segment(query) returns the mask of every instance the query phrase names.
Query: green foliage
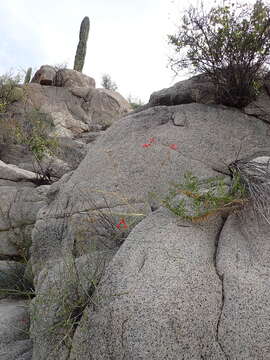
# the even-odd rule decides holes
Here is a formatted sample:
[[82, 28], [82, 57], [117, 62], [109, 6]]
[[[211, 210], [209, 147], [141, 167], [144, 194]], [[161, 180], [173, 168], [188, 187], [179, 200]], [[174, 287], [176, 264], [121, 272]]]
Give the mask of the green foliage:
[[109, 74], [103, 74], [102, 79], [101, 86], [106, 89], [116, 91], [118, 87], [117, 88], [117, 84], [113, 81], [112, 80]]
[[184, 13], [177, 33], [169, 36], [169, 42], [175, 51], [175, 55], [170, 60], [171, 67], [177, 72], [186, 68], [190, 68], [197, 73], [206, 73], [215, 86], [216, 90], [216, 101], [229, 106], [242, 107], [247, 105], [259, 93], [266, 70], [263, 66], [270, 60], [270, 7], [261, 0], [257, 0], [253, 7], [246, 4], [240, 4], [231, 0], [224, 0], [222, 4], [212, 8], [207, 13], [202, 4], [200, 8], [191, 7]]
[[25, 78], [24, 80], [24, 84], [28, 84], [29, 83], [31, 79], [32, 69], [33, 68], [29, 67], [26, 72]]
[[15, 136], [17, 143], [27, 145], [28, 148], [38, 161], [42, 160], [45, 154], [53, 156], [56, 150], [57, 146], [57, 141], [55, 137], [49, 136], [49, 134], [53, 129], [54, 125], [49, 115], [38, 110], [34, 108], [34, 110], [26, 114], [25, 120], [23, 124], [16, 124], [15, 131]]
[[132, 97], [130, 94], [127, 99], [132, 109], [135, 110], [141, 106], [144, 105], [144, 104], [141, 99]]
[[241, 180], [240, 176], [236, 174], [229, 189], [222, 177], [211, 178], [201, 181], [191, 173], [185, 173], [183, 184], [175, 184], [173, 188], [163, 202], [163, 204], [175, 214], [186, 220], [194, 222], [206, 220], [209, 217], [221, 213], [231, 212], [238, 209], [248, 201], [248, 193], [244, 185]]
[[84, 19], [82, 20], [80, 28], [79, 41], [77, 48], [74, 64], [74, 70], [80, 71], [81, 73], [83, 68], [87, 49], [87, 42], [89, 33], [90, 25], [90, 21], [88, 17], [84, 17]]
[[20, 100], [23, 96], [23, 89], [19, 87], [20, 79], [20, 75], [14, 76], [10, 74], [5, 74], [1, 76], [0, 77], [0, 113], [2, 113], [6, 112], [8, 105], [9, 105], [14, 102]]

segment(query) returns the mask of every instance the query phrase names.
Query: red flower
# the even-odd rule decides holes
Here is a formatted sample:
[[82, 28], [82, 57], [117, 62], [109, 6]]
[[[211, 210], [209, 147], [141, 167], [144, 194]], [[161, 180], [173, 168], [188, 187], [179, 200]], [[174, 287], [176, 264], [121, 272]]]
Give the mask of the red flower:
[[142, 145], [145, 149], [146, 148], [152, 145], [156, 140], [156, 139], [152, 137], [152, 138], [149, 139], [149, 142]]
[[172, 144], [169, 146], [172, 150], [176, 150], [177, 149], [177, 145], [176, 144]]
[[125, 229], [129, 228], [128, 227], [128, 225], [126, 223], [124, 218], [121, 218], [119, 222], [116, 226], [118, 229], [121, 229], [121, 226]]

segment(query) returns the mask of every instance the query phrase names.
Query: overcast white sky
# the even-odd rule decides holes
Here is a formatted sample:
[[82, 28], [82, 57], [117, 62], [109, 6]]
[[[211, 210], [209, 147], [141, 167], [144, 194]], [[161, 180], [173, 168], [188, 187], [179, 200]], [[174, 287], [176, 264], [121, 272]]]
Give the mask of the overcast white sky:
[[69, 68], [73, 68], [74, 58], [77, 46], [81, 20], [87, 15], [90, 19], [90, 29], [86, 59], [83, 72], [89, 76], [94, 77], [98, 87], [103, 73], [108, 73], [118, 86], [118, 90], [125, 98], [130, 94], [147, 102], [151, 93], [171, 85], [178, 80], [167, 66], [169, 50], [167, 43], [167, 34], [174, 32], [177, 16], [180, 12], [181, 7], [186, 6], [191, 3], [195, 4], [195, 0], [188, 0], [184, 2], [180, 0], [75, 0], [10, 0], [4, 1], [0, 0], [0, 32], [1, 36], [0, 57], [0, 75], [13, 69], [13, 72], [30, 67], [36, 70], [42, 65], [46, 64], [53, 65], [66, 63]]

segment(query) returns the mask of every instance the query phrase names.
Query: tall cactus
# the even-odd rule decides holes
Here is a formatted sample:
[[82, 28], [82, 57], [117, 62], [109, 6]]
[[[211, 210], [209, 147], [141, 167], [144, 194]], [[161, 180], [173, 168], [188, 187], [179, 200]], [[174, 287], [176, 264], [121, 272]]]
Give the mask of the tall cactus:
[[24, 84], [28, 84], [29, 83], [31, 79], [32, 69], [30, 66], [27, 70], [24, 81]]
[[74, 64], [74, 70], [80, 71], [81, 73], [83, 68], [86, 54], [87, 46], [87, 42], [89, 33], [90, 25], [90, 21], [88, 17], [84, 17], [84, 19], [82, 20], [80, 28], [79, 41], [77, 48]]

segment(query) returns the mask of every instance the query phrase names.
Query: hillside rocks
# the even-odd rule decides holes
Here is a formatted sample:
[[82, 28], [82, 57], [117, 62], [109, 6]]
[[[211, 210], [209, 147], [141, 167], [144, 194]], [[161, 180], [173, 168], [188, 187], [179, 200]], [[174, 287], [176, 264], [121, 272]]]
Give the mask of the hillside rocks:
[[[54, 178], [60, 178], [63, 174], [76, 168], [86, 154], [87, 149], [86, 142], [94, 141], [100, 134], [114, 122], [131, 111], [130, 105], [119, 93], [103, 89], [95, 89], [95, 80], [77, 71], [68, 69], [59, 69], [46, 65], [40, 68], [33, 77], [32, 82], [22, 88], [23, 95], [21, 99], [11, 104], [5, 117], [11, 123], [15, 121], [20, 124], [23, 128], [28, 129], [30, 123], [41, 119], [48, 127], [48, 135], [59, 139], [56, 153], [53, 159], [47, 156], [41, 163], [36, 163], [36, 160], [26, 147], [11, 142], [6, 144], [4, 137], [0, 146], [0, 160], [20, 166], [26, 170], [35, 171], [41, 167], [43, 173], [51, 173]], [[17, 154], [21, 151], [23, 156]], [[93, 131], [94, 136], [90, 135]]]
[[[76, 134], [95, 129], [99, 130], [110, 125], [114, 121], [126, 114], [131, 110], [129, 103], [118, 93], [102, 89], [95, 89], [95, 80], [77, 71], [68, 69], [62, 69], [58, 70], [49, 66], [42, 66], [37, 72], [34, 77], [31, 84], [26, 89], [28, 99], [37, 107], [42, 111], [50, 114], [56, 127], [56, 132], [58, 135], [71, 137]], [[38, 86], [38, 84], [42, 85], [44, 81], [47, 83], [51, 82], [49, 87]]]
[[[175, 106], [158, 106], [126, 116], [113, 125], [92, 144], [85, 158], [74, 172], [52, 185], [48, 194], [48, 205], [40, 209], [32, 236], [31, 260], [37, 288], [47, 283], [46, 272], [58, 263], [70, 257], [75, 259], [87, 253], [99, 254], [106, 249], [115, 251], [121, 247], [113, 259], [104, 269], [104, 273], [90, 301], [82, 312], [82, 318], [76, 326], [75, 334], [70, 343], [61, 346], [64, 358], [97, 359], [159, 359], [167, 355], [171, 359], [179, 359], [179, 354], [187, 359], [227, 359], [222, 343], [228, 341], [226, 324], [220, 329], [222, 311], [227, 294], [220, 274], [216, 269], [215, 247], [222, 227], [222, 219], [218, 218], [211, 224], [192, 225], [184, 223], [166, 210], [149, 215], [160, 206], [156, 200], [165, 197], [172, 183], [181, 183], [186, 172], [191, 170], [194, 175], [204, 179], [228, 171], [226, 166], [238, 157], [244, 157], [262, 151], [270, 151], [268, 125], [257, 119], [223, 106], [212, 106], [200, 104], [188, 104]], [[123, 217], [129, 226], [134, 221], [144, 221], [135, 227], [124, 243], [116, 241], [117, 225]], [[46, 358], [39, 351], [42, 341], [39, 322], [34, 320], [32, 336], [34, 343], [34, 359], [42, 360]], [[43, 354], [57, 338], [59, 342], [64, 333], [62, 328], [50, 338], [47, 334]], [[60, 304], [57, 321], [63, 321], [63, 310]], [[54, 307], [47, 303], [48, 314], [55, 312]], [[76, 295], [76, 287], [72, 286], [68, 293]], [[49, 355], [46, 359], [57, 359], [55, 354]], [[108, 231], [108, 226], [115, 231]]]
[[[4, 210], [0, 218], [0, 243], [5, 256], [19, 256], [21, 248], [31, 246], [28, 268], [32, 268], [36, 295], [30, 304], [31, 321], [30, 336], [33, 342], [33, 360], [73, 360], [78, 359], [107, 360], [132, 359], [211, 360], [268, 360], [270, 339], [269, 298], [269, 225], [264, 219], [257, 219], [248, 207], [232, 215], [216, 215], [206, 222], [196, 223], [185, 221], [164, 208], [163, 201], [172, 185], [182, 183], [187, 171], [204, 180], [214, 176], [226, 176], [226, 185], [231, 186], [228, 165], [238, 159], [270, 154], [269, 123], [242, 111], [212, 104], [211, 90], [201, 77], [155, 94], [146, 108], [126, 115], [106, 127], [110, 120], [106, 115], [106, 108], [116, 109], [117, 94], [91, 87], [64, 88], [30, 83], [30, 89], [35, 89], [44, 112], [55, 90], [54, 114], [59, 108], [87, 126], [89, 130], [80, 132], [68, 128], [70, 136], [58, 137], [62, 141], [59, 159], [63, 161], [67, 158], [71, 170], [49, 186], [34, 187], [0, 186], [0, 199]], [[18, 235], [29, 230], [23, 241]], [[196, 100], [207, 104], [195, 103], [195, 94], [198, 89]]]

